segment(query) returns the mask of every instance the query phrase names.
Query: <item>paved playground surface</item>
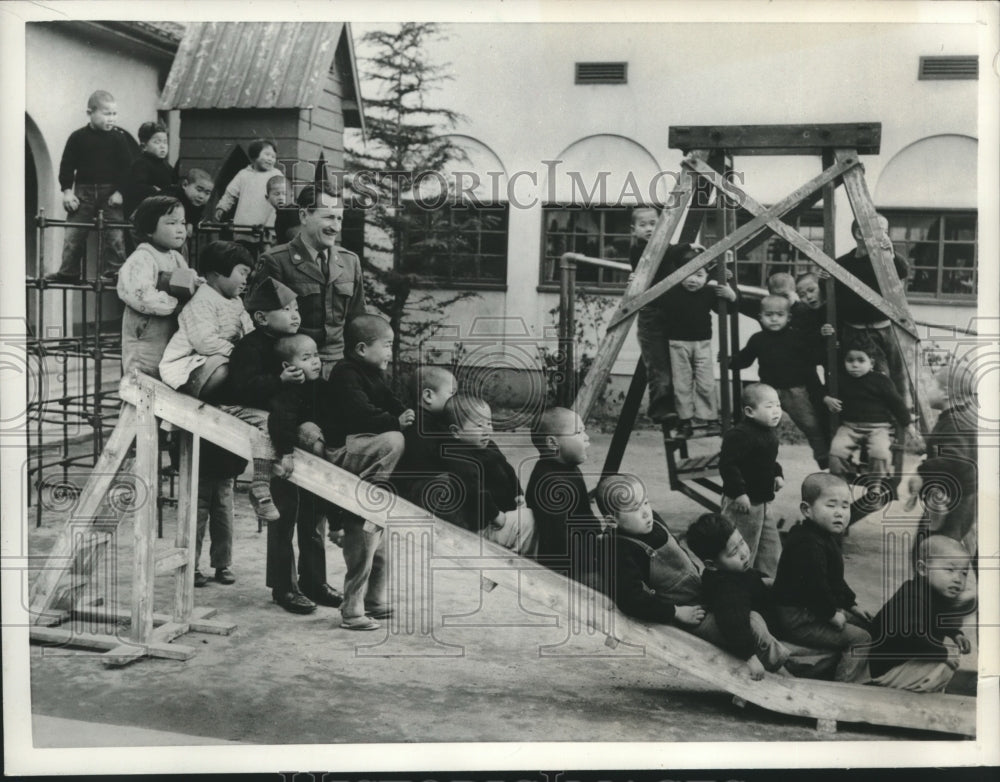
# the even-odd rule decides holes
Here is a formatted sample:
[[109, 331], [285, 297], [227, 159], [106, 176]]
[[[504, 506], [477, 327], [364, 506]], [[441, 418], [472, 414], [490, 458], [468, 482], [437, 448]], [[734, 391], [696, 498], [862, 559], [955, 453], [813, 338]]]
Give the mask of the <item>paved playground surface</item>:
[[[624, 645], [609, 650], [602, 636], [571, 635], [566, 623], [529, 599], [501, 589], [482, 592], [479, 572], [440, 570], [433, 577], [433, 635], [350, 632], [339, 628], [339, 611], [323, 607], [306, 617], [290, 615], [273, 603], [264, 584], [265, 534], [259, 534], [244, 490], [237, 493], [234, 586], [212, 584], [195, 592], [196, 605], [218, 608], [218, 618], [237, 623], [238, 629], [228, 636], [191, 633], [175, 641], [198, 649], [191, 661], [144, 659], [122, 669], [105, 669], [95, 652], [31, 647], [31, 688], [36, 747], [105, 746], [99, 724], [129, 727], [115, 734], [122, 745], [242, 742], [256, 744], [328, 744], [376, 742], [653, 741], [813, 741], [822, 738], [809, 720], [780, 715], [752, 706], [737, 710], [728, 694]], [[897, 501], [883, 519], [873, 515], [854, 527], [844, 546], [847, 575], [862, 604], [877, 610], [882, 598], [881, 538], [888, 518], [896, 529], [911, 529], [917, 514], [906, 514]], [[660, 434], [641, 430], [633, 435], [623, 467], [645, 479], [654, 506], [679, 533], [703, 511], [699, 505], [668, 489]], [[806, 446], [781, 446], [787, 484], [774, 503], [778, 517], [797, 519], [798, 487], [813, 465]], [[940, 739], [940, 735], [859, 725], [840, 725], [835, 740]], [[29, 531], [31, 555], [42, 555], [51, 547], [64, 522], [58, 513], [46, 512], [42, 529]], [[119, 537], [117, 581], [125, 608], [132, 552], [130, 526], [126, 523]], [[611, 436], [595, 433], [585, 471], [592, 486]], [[329, 582], [340, 585], [345, 567], [339, 549], [328, 543]], [[172, 578], [157, 578], [158, 611], [172, 594]], [[529, 447], [502, 445], [512, 463], [534, 457]], [[164, 510], [164, 547], [173, 539], [173, 510]], [[718, 440], [692, 441], [692, 456], [717, 446]], [[976, 651], [963, 660], [963, 679], [974, 676]], [[207, 565], [207, 540], [201, 561]], [[525, 460], [524, 483], [531, 467]]]

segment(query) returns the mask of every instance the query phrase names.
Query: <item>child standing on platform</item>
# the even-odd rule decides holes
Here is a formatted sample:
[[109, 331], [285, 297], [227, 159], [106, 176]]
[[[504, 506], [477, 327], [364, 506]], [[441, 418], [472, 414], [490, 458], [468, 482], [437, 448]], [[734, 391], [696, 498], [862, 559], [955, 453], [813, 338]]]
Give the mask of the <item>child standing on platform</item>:
[[768, 576], [773, 576], [777, 568], [781, 545], [776, 524], [770, 510], [770, 504], [784, 483], [782, 468], [777, 461], [779, 442], [775, 431], [780, 422], [782, 411], [777, 391], [765, 383], [752, 383], [742, 391], [743, 420], [727, 431], [723, 437], [718, 470], [723, 482], [721, 514], [735, 525], [750, 548], [750, 560], [753, 566]]
[[[158, 379], [160, 361], [171, 337], [178, 327], [176, 313], [181, 302], [167, 291], [169, 275], [179, 269], [188, 269], [188, 264], [178, 250], [187, 238], [183, 208], [177, 199], [166, 196], [153, 196], [144, 200], [137, 208], [133, 220], [137, 233], [145, 239], [129, 257], [121, 269], [117, 283], [117, 292], [125, 307], [122, 324], [122, 354], [123, 372], [127, 374], [134, 369]], [[196, 284], [203, 282], [199, 277]]]
[[200, 265], [206, 281], [178, 316], [178, 331], [174, 333], [164, 352], [159, 367], [162, 380], [171, 387], [201, 399], [214, 400], [222, 390], [229, 373], [229, 357], [236, 343], [255, 326], [240, 297], [245, 289], [252, 262], [248, 252], [235, 242], [215, 241], [206, 246], [200, 255]]
[[[131, 154], [124, 132], [116, 127], [117, 109], [114, 97], [107, 91], [99, 90], [91, 94], [87, 103], [88, 124], [72, 133], [66, 143], [60, 164], [58, 177], [68, 221], [91, 223], [103, 209], [105, 222], [124, 222], [123, 192], [131, 163]], [[61, 264], [58, 271], [46, 276], [48, 281], [68, 283], [79, 282], [86, 270], [83, 265], [89, 229], [84, 227], [67, 227], [65, 231]], [[121, 229], [105, 229], [103, 239], [103, 256], [99, 272], [106, 283], [113, 283], [125, 257], [124, 241]]]
[[868, 629], [871, 614], [858, 607], [855, 594], [844, 580], [844, 563], [839, 539], [848, 525], [852, 498], [849, 487], [843, 479], [826, 473], [813, 473], [802, 483], [800, 508], [805, 521], [793, 527], [789, 533], [781, 556], [773, 589], [780, 639], [814, 648], [840, 650], [840, 657], [834, 676], [837, 681], [863, 682], [868, 679], [867, 649], [872, 639]]
[[712, 330], [712, 317], [716, 303], [720, 298], [732, 302], [736, 301], [736, 293], [727, 285], [708, 285], [708, 270], [702, 268], [690, 275], [663, 296], [667, 315], [666, 322], [675, 404], [679, 419], [678, 437], [692, 437], [694, 418], [710, 425], [718, 421], [711, 344]]
[[276, 211], [267, 198], [267, 183], [274, 176], [277, 153], [275, 143], [266, 139], [257, 139], [249, 145], [248, 152], [251, 164], [236, 175], [226, 188], [216, 207], [215, 218], [216, 222], [223, 222], [227, 214], [235, 208], [232, 221], [235, 225], [273, 227]]
[[174, 185], [174, 171], [167, 161], [169, 142], [166, 126], [159, 122], [146, 122], [139, 127], [138, 137], [141, 148], [140, 156], [132, 163], [124, 196], [124, 214], [130, 217], [136, 206], [145, 198], [159, 193], [170, 194], [166, 192]]
[[789, 302], [784, 296], [768, 295], [761, 302], [760, 322], [762, 330], [750, 336], [745, 346], [732, 358], [731, 366], [736, 369], [746, 368], [758, 362], [760, 381], [776, 389], [783, 410], [806, 436], [820, 470], [828, 468], [829, 442], [823, 420], [816, 412], [814, 401], [821, 397], [821, 387], [815, 366], [823, 360], [816, 341], [810, 342], [804, 334], [789, 325]]

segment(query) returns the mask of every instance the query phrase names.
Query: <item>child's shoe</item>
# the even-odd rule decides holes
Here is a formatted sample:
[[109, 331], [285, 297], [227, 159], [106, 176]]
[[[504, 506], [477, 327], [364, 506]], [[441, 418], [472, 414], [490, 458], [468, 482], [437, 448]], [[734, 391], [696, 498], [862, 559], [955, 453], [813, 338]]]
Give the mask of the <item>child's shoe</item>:
[[689, 419], [685, 419], [680, 421], [677, 427], [677, 437], [685, 439], [693, 437], [693, 430], [692, 421]]
[[341, 624], [341, 628], [358, 631], [367, 631], [376, 630], [380, 628], [382, 624], [368, 616], [363, 615], [359, 617], [343, 618]]
[[249, 490], [249, 498], [254, 511], [258, 518], [267, 523], [278, 521], [280, 519], [280, 515], [272, 499], [269, 487], [265, 485], [261, 486], [254, 486], [252, 485]]
[[199, 570], [196, 570], [194, 576], [194, 586], [197, 588], [201, 588], [206, 586], [209, 582], [209, 578]]
[[230, 585], [236, 582], [236, 578], [232, 571], [228, 568], [220, 568], [215, 570], [215, 580], [221, 584]]

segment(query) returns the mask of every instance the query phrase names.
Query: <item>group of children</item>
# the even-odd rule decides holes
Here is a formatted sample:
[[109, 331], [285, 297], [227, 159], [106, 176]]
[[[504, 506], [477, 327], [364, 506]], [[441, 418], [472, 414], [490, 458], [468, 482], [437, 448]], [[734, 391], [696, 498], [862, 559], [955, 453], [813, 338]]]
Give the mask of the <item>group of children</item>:
[[[107, 223], [132, 222], [137, 208], [148, 196], [163, 195], [179, 200], [188, 237], [205, 217], [203, 213], [215, 187], [211, 174], [199, 168], [191, 168], [180, 175], [168, 164], [169, 138], [167, 126], [158, 121], [143, 122], [138, 129], [139, 153], [134, 157], [130, 137], [117, 126], [117, 104], [112, 94], [100, 89], [89, 97], [87, 105], [88, 124], [72, 133], [65, 145], [59, 168], [59, 181], [68, 221], [77, 224], [66, 227], [60, 269], [45, 276], [49, 282], [76, 283], [85, 275], [82, 266], [89, 227], [101, 210]], [[230, 219], [234, 225], [263, 229], [263, 244], [289, 241], [298, 223], [297, 210], [288, 208], [290, 186], [284, 174], [276, 168], [277, 148], [273, 141], [258, 138], [248, 146], [249, 165], [232, 179], [220, 197], [214, 213], [216, 223]], [[104, 283], [114, 285], [128, 251], [133, 250], [131, 238], [117, 228], [104, 229], [104, 254], [98, 274]], [[246, 242], [247, 247], [255, 257], [261, 242]]]
[[[122, 266], [108, 265], [123, 304], [123, 367], [157, 377], [175, 389], [212, 403], [252, 425], [253, 474], [249, 494], [255, 513], [268, 527], [267, 582], [276, 601], [290, 612], [310, 613], [318, 603], [340, 608], [342, 628], [372, 631], [391, 613], [386, 598], [385, 545], [380, 527], [352, 513], [326, 506], [331, 536], [342, 547], [346, 569], [343, 594], [325, 583], [324, 544], [289, 491], [296, 446], [424, 507], [441, 518], [611, 595], [622, 611], [643, 620], [675, 624], [742, 657], [749, 675], [825, 675], [795, 657], [801, 647], [835, 652], [833, 678], [922, 691], [942, 690], [968, 646], [956, 618], [972, 609], [963, 591], [971, 557], [958, 539], [971, 533], [967, 506], [962, 519], [930, 519], [914, 554], [915, 574], [874, 617], [859, 607], [846, 581], [838, 540], [850, 521], [850, 454], [865, 444], [873, 471], [888, 472], [890, 426], [910, 424], [908, 407], [887, 376], [872, 370], [881, 358], [875, 345], [860, 340], [843, 346], [844, 371], [836, 397], [823, 388], [816, 371], [833, 327], [827, 324], [818, 276], [774, 275], [756, 313], [762, 327], [733, 358], [733, 367], [758, 363], [761, 382], [747, 385], [741, 397], [742, 419], [724, 435], [719, 465], [724, 490], [720, 514], [705, 514], [688, 528], [685, 549], [652, 509], [636, 476], [604, 476], [591, 497], [581, 469], [590, 443], [583, 422], [571, 409], [552, 407], [540, 414], [531, 434], [539, 455], [525, 488], [493, 438], [492, 412], [486, 400], [460, 390], [452, 372], [437, 366], [418, 368], [410, 407], [393, 394], [385, 376], [393, 345], [392, 327], [378, 315], [353, 313], [344, 328], [344, 355], [325, 379], [318, 344], [302, 330], [296, 292], [257, 269], [252, 251], [238, 243], [218, 240], [201, 248], [195, 276], [183, 251], [213, 190], [209, 175], [193, 168], [177, 186], [166, 160], [167, 130], [154, 122], [140, 127], [142, 154], [124, 173], [121, 140], [114, 134], [115, 100], [99, 91], [88, 102], [89, 125], [70, 138], [60, 174], [68, 212], [125, 204], [140, 242]], [[711, 282], [702, 268], [640, 313], [640, 339], [649, 370], [652, 414], [690, 437], [695, 423], [717, 420], [710, 345], [712, 310], [718, 300], [739, 301], [731, 285]], [[247, 464], [205, 444], [200, 465], [197, 549], [207, 526], [212, 532], [211, 564], [217, 583], [232, 584], [233, 485]], [[215, 213], [217, 221], [234, 209], [236, 224], [273, 226], [287, 199], [288, 182], [275, 168], [275, 145], [261, 139], [250, 146], [251, 165], [232, 180]], [[801, 486], [803, 522], [792, 529], [783, 548], [768, 506], [784, 482], [776, 430], [784, 410], [803, 431], [823, 472], [810, 475]], [[634, 263], [655, 226], [655, 213], [639, 208], [633, 213]], [[59, 279], [78, 276], [80, 245], [69, 233]], [[694, 245], [670, 247], [659, 279], [700, 252]], [[841, 414], [842, 423], [831, 443], [826, 436], [825, 410]], [[294, 574], [292, 539], [299, 530], [300, 576]], [[934, 455], [947, 469], [953, 453]], [[210, 580], [198, 569], [197, 587]]]

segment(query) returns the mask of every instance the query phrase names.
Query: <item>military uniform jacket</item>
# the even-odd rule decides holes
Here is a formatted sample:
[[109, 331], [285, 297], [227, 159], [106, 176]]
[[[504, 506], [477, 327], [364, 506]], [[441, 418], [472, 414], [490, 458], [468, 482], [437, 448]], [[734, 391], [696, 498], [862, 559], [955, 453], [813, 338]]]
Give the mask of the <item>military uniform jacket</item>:
[[254, 275], [253, 284], [268, 276], [280, 281], [296, 292], [301, 319], [300, 332], [312, 337], [316, 342], [324, 363], [340, 360], [344, 354], [343, 330], [346, 321], [366, 312], [360, 261], [356, 254], [338, 246], [329, 249], [328, 272], [327, 278], [299, 236], [292, 241], [275, 247], [260, 256]]

